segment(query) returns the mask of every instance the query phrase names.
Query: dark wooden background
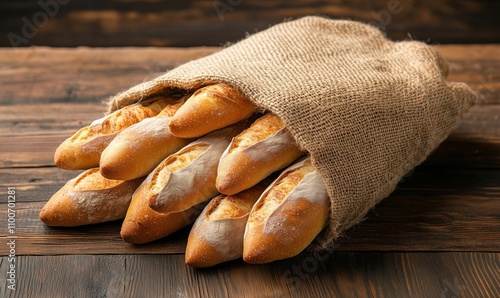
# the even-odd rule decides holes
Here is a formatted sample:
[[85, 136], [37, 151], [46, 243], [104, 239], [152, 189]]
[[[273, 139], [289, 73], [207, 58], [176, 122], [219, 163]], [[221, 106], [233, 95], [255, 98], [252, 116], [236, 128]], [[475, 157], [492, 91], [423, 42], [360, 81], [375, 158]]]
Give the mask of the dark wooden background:
[[[275, 1], [257, 0], [196, 0], [192, 1], [180, 0], [163, 1], [117, 0], [42, 0], [68, 2], [59, 5], [58, 12], [44, 25], [36, 29], [37, 33], [21, 46], [37, 45], [70, 47], [79, 46], [165, 46], [174, 47], [197, 46], [219, 46], [242, 38], [247, 32], [252, 33], [266, 28], [288, 18], [295, 18], [306, 15], [320, 15], [358, 20], [373, 23], [384, 29], [390, 37], [397, 40], [410, 38], [435, 44], [452, 43], [500, 43], [500, 2], [491, 0], [373, 0], [369, 1], [361, 0], [303, 0], [297, 1], [279, 0]], [[21, 35], [24, 24], [23, 17], [32, 22], [38, 12], [43, 11], [37, 0], [1, 0], [0, 5], [0, 46], [12, 46], [7, 36], [10, 32]]]

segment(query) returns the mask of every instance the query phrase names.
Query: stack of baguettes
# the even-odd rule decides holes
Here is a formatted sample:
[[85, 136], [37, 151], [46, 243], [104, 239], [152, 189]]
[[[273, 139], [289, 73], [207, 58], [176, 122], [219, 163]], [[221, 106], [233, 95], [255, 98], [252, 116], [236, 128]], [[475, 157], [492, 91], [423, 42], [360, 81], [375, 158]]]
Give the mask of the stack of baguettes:
[[307, 247], [326, 225], [330, 206], [328, 195], [320, 177], [312, 165], [310, 159], [298, 146], [279, 118], [270, 113], [262, 113], [240, 92], [226, 84], [216, 84], [204, 87], [189, 95], [160, 98], [128, 106], [97, 120], [80, 130], [61, 144], [55, 152], [55, 165], [64, 169], [85, 171], [67, 183], [49, 200], [40, 213], [40, 219], [49, 226], [76, 226], [123, 219], [121, 235], [126, 242], [140, 244], [162, 238], [194, 222], [188, 238], [185, 258], [187, 265], [205, 267], [242, 257], [248, 263], [264, 263], [295, 256]]

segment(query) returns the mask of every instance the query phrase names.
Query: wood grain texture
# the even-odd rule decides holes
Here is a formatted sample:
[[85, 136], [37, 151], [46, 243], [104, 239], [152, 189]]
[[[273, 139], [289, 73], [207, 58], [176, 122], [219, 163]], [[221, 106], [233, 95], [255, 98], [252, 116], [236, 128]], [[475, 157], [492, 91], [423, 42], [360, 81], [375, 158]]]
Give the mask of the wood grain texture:
[[[23, 49], [0, 49], [0, 80], [2, 87], [0, 91], [2, 105], [10, 104], [47, 103], [100, 103], [108, 97], [139, 83], [157, 76], [162, 72], [186, 62], [212, 53], [220, 48], [168, 49], [161, 49], [149, 48], [145, 49], [133, 48], [91, 49], [86, 48], [68, 49], [58, 49], [42, 47], [35, 47]], [[23, 113], [18, 110], [17, 114]]]
[[110, 0], [106, 1], [88, 0], [72, 0], [63, 5], [58, 5], [57, 9], [47, 21], [40, 19], [43, 26], [35, 27], [33, 34], [21, 34], [26, 22], [33, 22], [33, 18], [38, 13], [43, 11], [37, 0], [9, 0], [0, 2], [0, 46], [12, 46], [7, 35], [11, 32], [28, 38], [20, 45], [77, 46], [196, 46], [205, 45], [218, 46], [229, 41], [233, 42], [244, 37], [246, 32], [253, 33], [289, 18], [296, 18], [307, 15], [322, 15], [334, 18], [351, 19], [369, 22], [383, 28], [391, 38], [425, 40], [433, 43], [500, 42], [498, 31], [500, 24], [497, 16], [500, 6], [497, 2], [488, 0], [440, 1], [423, 0], [418, 2], [407, 0], [345, 1], [339, 0], [329, 1], [325, 0], [273, 1], [256, 0], [252, 1], [205, 0], [187, 1], [175, 0], [169, 1]]
[[[498, 297], [500, 293], [500, 277], [498, 269], [500, 265], [500, 253], [354, 253], [330, 251], [319, 254], [306, 254], [286, 260], [259, 266], [245, 264], [239, 260], [211, 268], [199, 270], [184, 266], [184, 255], [77, 256], [17, 257], [17, 292], [8, 290], [5, 283], [0, 283], [0, 297], [7, 297], [212, 297]], [[8, 266], [7, 257], [2, 257], [0, 263], [0, 276], [4, 276]]]

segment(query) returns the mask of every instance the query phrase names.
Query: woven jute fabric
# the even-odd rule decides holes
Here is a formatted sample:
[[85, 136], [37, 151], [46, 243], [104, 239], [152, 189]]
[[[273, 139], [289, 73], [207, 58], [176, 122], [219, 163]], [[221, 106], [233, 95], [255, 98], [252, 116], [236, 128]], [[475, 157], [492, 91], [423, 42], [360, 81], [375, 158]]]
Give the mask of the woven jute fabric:
[[448, 70], [446, 62], [429, 45], [414, 41], [393, 42], [387, 39], [378, 29], [358, 22], [317, 17], [305, 17], [300, 19], [279, 24], [245, 39], [209, 56], [186, 63], [153, 80], [145, 82], [111, 98], [109, 102], [109, 111], [177, 89], [193, 90], [211, 83], [224, 82], [241, 90], [250, 100], [263, 109], [271, 111], [281, 118], [301, 147], [310, 153], [314, 165], [324, 181], [331, 199], [331, 213], [329, 222], [320, 243], [326, 245], [337, 237], [346, 229], [361, 221], [370, 209], [394, 190], [399, 180], [409, 171], [424, 160], [452, 131], [461, 117], [476, 101], [476, 94], [463, 83], [448, 82], [446, 78]]

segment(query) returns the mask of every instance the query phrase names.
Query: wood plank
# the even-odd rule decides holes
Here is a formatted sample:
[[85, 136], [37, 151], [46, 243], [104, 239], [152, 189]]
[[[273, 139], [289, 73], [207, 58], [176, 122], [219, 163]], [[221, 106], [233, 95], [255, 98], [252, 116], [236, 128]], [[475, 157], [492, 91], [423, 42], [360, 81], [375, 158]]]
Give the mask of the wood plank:
[[1, 104], [45, 103], [93, 103], [98, 105], [105, 99], [136, 84], [155, 77], [167, 70], [186, 62], [210, 54], [219, 48], [173, 49], [175, 48], [163, 49], [148, 48], [94, 49], [83, 48], [71, 49], [59, 49], [40, 47], [34, 47], [25, 49], [0, 49], [0, 81], [2, 85], [0, 89]]
[[18, 134], [21, 138], [27, 137], [32, 134], [33, 138], [40, 134], [48, 135], [53, 134], [58, 135], [62, 134], [62, 137], [68, 137], [79, 129], [97, 119], [105, 115], [106, 105], [96, 102], [94, 103], [53, 103], [2, 105], [0, 107], [0, 115], [2, 115], [0, 122], [0, 135], [13, 137]]
[[[500, 223], [500, 188], [498, 184], [500, 177], [500, 171], [454, 168], [432, 168], [420, 167], [400, 183], [396, 191], [378, 205], [361, 224], [345, 232], [345, 236], [338, 239], [336, 249], [340, 251], [372, 250], [387, 251], [487, 251], [496, 252], [500, 246], [500, 234], [495, 227]], [[87, 254], [90, 246], [94, 254], [136, 254], [183, 253], [189, 228], [150, 244], [135, 246], [124, 243], [119, 236], [120, 221], [77, 228], [49, 228], [39, 221], [38, 214], [45, 203], [67, 180], [76, 176], [78, 172], [64, 171], [53, 168], [0, 169], [0, 187], [4, 189], [10, 186], [16, 186], [16, 232], [18, 244], [17, 255]], [[0, 205], [0, 218], [7, 219], [7, 206], [4, 201]], [[0, 253], [7, 253], [7, 247], [0, 245]], [[2, 241], [6, 241], [5, 236], [1, 236]]]
[[442, 46], [435, 46], [439, 53], [445, 58], [449, 65], [449, 81], [466, 82], [478, 95], [478, 104], [496, 104], [500, 103], [500, 54], [500, 47], [497, 45], [469, 45], [465, 47], [458, 45], [446, 45]]
[[[397, 40], [410, 38], [437, 43], [499, 42], [500, 38], [497, 31], [499, 24], [497, 13], [500, 8], [497, 2], [484, 0], [465, 0], [458, 2], [451, 0], [440, 1], [422, 0], [417, 3], [407, 0], [389, 2], [385, 0], [369, 1], [316, 0], [288, 1], [206, 1], [198, 0], [186, 2], [180, 0], [143, 2], [138, 0], [124, 1], [71, 0], [68, 4], [60, 5], [58, 11], [44, 25], [37, 28], [34, 36], [26, 35], [28, 42], [20, 45], [79, 46], [165, 46], [192, 46], [207, 45], [218, 46], [227, 42], [241, 39], [247, 33], [262, 30], [285, 19], [294, 18], [309, 15], [318, 15], [369, 22], [384, 29], [390, 37]], [[23, 16], [31, 22], [36, 13], [42, 10], [37, 0], [10, 0], [0, 2], [0, 46], [12, 46], [7, 35], [11, 32], [22, 36]]]
[[500, 157], [498, 153], [500, 150], [500, 139], [497, 134], [490, 135], [480, 134], [476, 135], [472, 134], [464, 134], [452, 133], [420, 166], [429, 168], [442, 167], [463, 169], [470, 168], [487, 168], [498, 169], [500, 166]]
[[[184, 265], [184, 255], [162, 255], [96, 256], [90, 255], [41, 257], [35, 256], [17, 257], [16, 291], [8, 290], [6, 281], [0, 284], [0, 296], [5, 297], [103, 297], [342, 297], [350, 296], [361, 297], [496, 297], [500, 296], [499, 253], [355, 253], [330, 251], [322, 254], [305, 254], [286, 260], [258, 266], [246, 264], [239, 260], [208, 269], [195, 269]], [[1, 257], [0, 276], [5, 276], [9, 263], [6, 257]]]
[[[207, 47], [183, 49], [161, 48], [130, 48], [92, 49], [86, 48], [68, 49], [33, 47], [34, 48], [4, 49], [0, 48], [0, 98], [3, 105], [58, 103], [94, 103], [98, 105], [105, 99], [140, 82], [153, 78], [163, 72], [185, 62], [210, 54], [220, 49]], [[450, 63], [450, 80], [468, 83], [479, 94], [479, 104], [500, 104], [500, 44], [483, 46], [475, 45], [441, 45], [436, 47]]]

